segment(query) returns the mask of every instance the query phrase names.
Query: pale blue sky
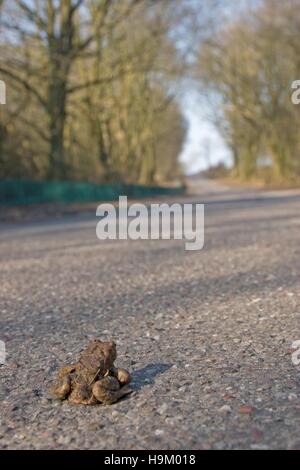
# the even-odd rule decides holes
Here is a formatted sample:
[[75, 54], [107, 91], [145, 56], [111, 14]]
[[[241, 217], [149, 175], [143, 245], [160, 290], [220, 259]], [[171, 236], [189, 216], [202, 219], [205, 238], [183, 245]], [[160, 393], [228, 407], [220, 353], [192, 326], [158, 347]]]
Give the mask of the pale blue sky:
[[180, 161], [184, 164], [185, 174], [191, 174], [207, 168], [208, 166], [223, 162], [229, 166], [231, 162], [231, 153], [219, 132], [209, 119], [207, 110], [204, 105], [197, 90], [191, 86], [186, 88], [181, 97], [180, 102], [182, 110], [188, 124], [187, 138], [180, 156]]
[[[186, 174], [194, 173], [206, 168], [210, 165], [214, 165], [220, 162], [230, 165], [232, 160], [231, 153], [223, 139], [209, 117], [209, 112], [215, 104], [210, 105], [201, 97], [196, 85], [193, 81], [187, 79], [183, 85], [183, 89], [180, 94], [180, 104], [183, 112], [188, 124], [188, 131], [187, 138], [180, 159], [184, 164]], [[195, 31], [191, 27], [191, 34], [188, 34], [182, 44], [179, 45], [179, 49], [187, 47], [187, 51], [192, 51], [191, 62], [197, 57], [197, 48], [201, 42], [201, 33], [198, 37], [199, 32], [203, 26], [205, 31], [205, 21], [217, 20], [216, 26], [220, 20], [222, 25], [225, 21], [229, 21], [250, 7], [255, 8], [260, 0], [223, 0], [218, 3], [212, 0], [185, 0], [195, 7], [195, 19], [200, 21]], [[201, 10], [200, 5], [205, 9]], [[193, 44], [197, 45], [196, 50]]]

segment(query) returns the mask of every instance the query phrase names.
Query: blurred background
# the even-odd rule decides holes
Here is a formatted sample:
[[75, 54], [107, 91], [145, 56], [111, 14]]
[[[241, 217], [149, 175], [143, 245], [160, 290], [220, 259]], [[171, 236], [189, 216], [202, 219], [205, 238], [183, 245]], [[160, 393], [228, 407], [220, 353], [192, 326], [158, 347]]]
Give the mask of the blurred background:
[[[6, 104], [0, 106], [0, 340], [5, 342], [7, 361], [0, 369], [0, 447], [18, 449], [253, 449], [300, 449], [300, 371], [292, 361], [294, 344], [300, 337], [300, 106], [292, 103], [293, 82], [300, 79], [300, 0], [0, 0], [0, 79], [6, 83]], [[54, 404], [47, 390], [59, 366], [77, 361], [79, 351], [93, 338], [117, 341], [119, 364], [132, 372], [133, 397], [111, 407], [83, 411], [82, 407]], [[137, 237], [147, 224], [151, 237], [150, 211], [135, 207], [137, 217], [126, 217], [118, 209], [118, 240], [96, 238], [96, 206], [105, 200], [117, 202], [121, 194], [142, 202], [150, 209], [153, 201], [169, 204], [170, 218], [161, 220], [159, 240], [127, 237], [126, 225], [133, 224]], [[185, 236], [195, 235], [202, 226], [194, 208], [197, 203], [205, 204], [205, 245], [201, 251], [185, 251], [184, 242], [174, 235], [181, 219], [177, 208], [183, 208]]]
[[291, 83], [300, 77], [300, 45], [298, 39], [300, 27], [300, 0], [4, 0], [0, 0], [0, 79], [6, 82], [8, 102], [0, 107], [0, 180], [39, 181], [57, 180], [152, 185], [180, 184], [182, 176], [206, 171], [206, 175], [265, 184], [298, 185], [300, 180], [299, 132], [300, 116], [298, 107], [291, 102]]

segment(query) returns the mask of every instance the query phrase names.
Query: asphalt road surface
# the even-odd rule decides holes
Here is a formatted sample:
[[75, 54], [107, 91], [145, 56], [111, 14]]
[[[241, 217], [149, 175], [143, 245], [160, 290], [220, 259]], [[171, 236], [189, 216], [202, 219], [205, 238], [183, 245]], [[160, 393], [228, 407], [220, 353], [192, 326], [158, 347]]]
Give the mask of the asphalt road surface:
[[[300, 366], [292, 361], [292, 343], [300, 338], [300, 192], [257, 192], [234, 190], [209, 184], [200, 184], [197, 194], [181, 201], [205, 203], [205, 245], [202, 251], [185, 251], [181, 240], [137, 241], [98, 241], [95, 232], [97, 219], [94, 215], [82, 214], [36, 223], [0, 224], [0, 339], [6, 343], [6, 363], [0, 366], [0, 447], [14, 449], [215, 449], [247, 448], [258, 449], [278, 448], [300, 449]], [[116, 340], [118, 348], [117, 364], [132, 371], [134, 394], [109, 407], [85, 407], [52, 400], [48, 388], [59, 366], [75, 360], [80, 350], [94, 337]]]

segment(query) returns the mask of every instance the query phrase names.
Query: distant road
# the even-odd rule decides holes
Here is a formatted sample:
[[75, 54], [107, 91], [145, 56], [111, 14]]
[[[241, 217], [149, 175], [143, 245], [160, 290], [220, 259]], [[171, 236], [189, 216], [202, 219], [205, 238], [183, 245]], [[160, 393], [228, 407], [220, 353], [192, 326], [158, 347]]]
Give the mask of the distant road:
[[[205, 246], [201, 252], [185, 252], [182, 241], [99, 241], [95, 234], [97, 220], [93, 213], [77, 214], [36, 223], [0, 224], [0, 339], [6, 342], [7, 363], [0, 367], [1, 389], [0, 448], [20, 448], [191, 449], [206, 448], [300, 448], [300, 366], [293, 365], [291, 344], [300, 338], [300, 191], [249, 191], [233, 189], [208, 181], [197, 181], [186, 199], [175, 198], [167, 202], [205, 202]], [[111, 407], [73, 407], [50, 400], [47, 388], [59, 364], [73, 361], [82, 347], [93, 337], [116, 339], [118, 346], [118, 363], [132, 371], [135, 394]]]

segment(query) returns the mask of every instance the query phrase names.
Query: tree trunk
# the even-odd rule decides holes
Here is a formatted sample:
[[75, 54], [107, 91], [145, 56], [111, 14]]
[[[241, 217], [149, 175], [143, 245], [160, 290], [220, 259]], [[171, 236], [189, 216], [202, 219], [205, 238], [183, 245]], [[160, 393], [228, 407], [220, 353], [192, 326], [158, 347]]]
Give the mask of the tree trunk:
[[48, 175], [50, 180], [55, 178], [62, 179], [66, 177], [66, 170], [64, 154], [64, 134], [66, 111], [66, 90], [65, 81], [60, 79], [55, 79], [50, 83], [48, 92], [49, 94], [49, 127], [50, 135], [49, 158], [49, 170]]
[[53, 0], [48, 0], [48, 48], [50, 67], [50, 73], [48, 89], [48, 104], [49, 126], [50, 137], [49, 156], [49, 170], [48, 174], [50, 179], [56, 178], [61, 179], [66, 178], [66, 168], [64, 150], [64, 132], [66, 115], [67, 87], [71, 65], [74, 59], [73, 55], [74, 49], [73, 41], [75, 32], [74, 19], [74, 13], [76, 9], [72, 4], [72, 0], [64, 0], [60, 2], [59, 8], [60, 12], [59, 21], [59, 32], [55, 32], [55, 20], [56, 14]]

